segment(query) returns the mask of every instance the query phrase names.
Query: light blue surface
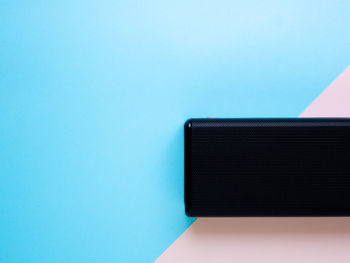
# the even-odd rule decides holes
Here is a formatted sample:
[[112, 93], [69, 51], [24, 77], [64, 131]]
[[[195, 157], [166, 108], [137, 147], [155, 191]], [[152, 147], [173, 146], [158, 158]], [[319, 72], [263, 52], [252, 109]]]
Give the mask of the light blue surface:
[[1, 0], [0, 6], [0, 263], [37, 262], [152, 262], [192, 223], [184, 216], [183, 193], [183, 142], [182, 125], [188, 117], [298, 116], [348, 65], [350, 60], [349, 1], [153, 1], [44, 1]]

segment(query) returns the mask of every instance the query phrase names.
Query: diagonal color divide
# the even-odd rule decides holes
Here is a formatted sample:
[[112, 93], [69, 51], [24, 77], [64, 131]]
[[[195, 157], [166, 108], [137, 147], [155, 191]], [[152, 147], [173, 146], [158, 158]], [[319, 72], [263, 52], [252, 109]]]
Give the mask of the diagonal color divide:
[[350, 117], [350, 66], [319, 96], [299, 117]]
[[[157, 259], [157, 263], [185, 262], [292, 262], [306, 261], [311, 262], [348, 262], [350, 255], [350, 218], [336, 218], [199, 218]], [[350, 117], [350, 66], [299, 116], [304, 117]]]

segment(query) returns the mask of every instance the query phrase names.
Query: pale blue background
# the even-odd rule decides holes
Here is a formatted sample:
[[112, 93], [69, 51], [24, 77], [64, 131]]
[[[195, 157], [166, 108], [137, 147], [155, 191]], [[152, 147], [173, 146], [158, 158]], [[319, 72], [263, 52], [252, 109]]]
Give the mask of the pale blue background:
[[285, 1], [126, 1], [0, 0], [0, 263], [27, 262], [152, 262], [192, 223], [184, 216], [183, 195], [183, 142], [182, 125], [188, 117], [297, 116], [348, 66], [350, 59], [349, 0]]

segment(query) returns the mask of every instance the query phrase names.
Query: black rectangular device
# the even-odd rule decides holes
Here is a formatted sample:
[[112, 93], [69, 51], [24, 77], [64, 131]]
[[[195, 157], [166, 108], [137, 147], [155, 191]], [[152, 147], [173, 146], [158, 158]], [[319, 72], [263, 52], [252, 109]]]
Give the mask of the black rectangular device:
[[342, 118], [285, 118], [281, 119], [190, 119], [185, 124], [185, 211], [187, 215], [193, 217], [208, 216], [212, 217], [225, 216], [350, 216], [350, 119]]

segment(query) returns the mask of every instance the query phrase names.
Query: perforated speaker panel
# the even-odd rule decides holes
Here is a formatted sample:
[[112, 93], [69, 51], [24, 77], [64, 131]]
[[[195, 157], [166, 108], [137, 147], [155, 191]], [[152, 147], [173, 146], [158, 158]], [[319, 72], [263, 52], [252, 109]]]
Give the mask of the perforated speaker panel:
[[185, 206], [186, 214], [193, 217], [204, 216], [345, 216], [350, 215], [350, 119], [324, 119], [296, 118], [294, 119], [191, 119], [185, 123]]

